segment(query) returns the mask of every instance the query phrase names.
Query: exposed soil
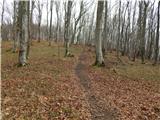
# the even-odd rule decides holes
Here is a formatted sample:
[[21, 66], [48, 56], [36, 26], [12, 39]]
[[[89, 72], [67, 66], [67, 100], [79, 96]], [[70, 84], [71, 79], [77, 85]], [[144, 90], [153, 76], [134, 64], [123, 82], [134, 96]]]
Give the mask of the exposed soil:
[[102, 103], [101, 104], [99, 98], [95, 96], [95, 94], [91, 84], [91, 81], [86, 72], [87, 72], [86, 69], [86, 65], [84, 63], [86, 59], [86, 58], [85, 54], [82, 53], [84, 53], [83, 51], [79, 58], [79, 62], [75, 69], [76, 73], [76, 74], [78, 77], [86, 95], [86, 98], [88, 102], [90, 107], [91, 117], [92, 120], [113, 120], [117, 119], [115, 117], [115, 112], [112, 110], [110, 110], [104, 107], [106, 106], [104, 105]]
[[[108, 54], [105, 57], [105, 62], [106, 66], [101, 68], [92, 66], [95, 59], [95, 55], [94, 48], [84, 46], [72, 46], [71, 50], [75, 57], [64, 58], [64, 48], [62, 44], [58, 52], [57, 46], [48, 47], [48, 43], [44, 42], [33, 45], [28, 66], [22, 67], [18, 67], [16, 66], [18, 54], [14, 52], [14, 54], [7, 50], [11, 48], [11, 44], [7, 43], [3, 43], [2, 50], [2, 77], [1, 75], [2, 83], [2, 115], [4, 120], [16, 119], [21, 120], [38, 120], [36, 119], [43, 120], [160, 120], [160, 81], [159, 77], [160, 69], [158, 65], [153, 67], [149, 64], [141, 65], [138, 61], [130, 64], [130, 62], [127, 57], [122, 58], [125, 65], [118, 62], [114, 53]], [[81, 48], [84, 47], [84, 50]]]

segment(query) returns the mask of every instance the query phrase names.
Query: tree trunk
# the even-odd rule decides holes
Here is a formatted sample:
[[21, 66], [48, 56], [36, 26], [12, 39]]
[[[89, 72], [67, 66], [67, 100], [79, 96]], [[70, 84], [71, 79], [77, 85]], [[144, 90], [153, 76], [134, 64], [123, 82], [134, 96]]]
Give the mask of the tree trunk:
[[94, 10], [90, 19], [91, 19], [91, 22], [89, 26], [89, 31], [87, 44], [90, 45], [91, 45], [92, 36], [92, 32], [94, 20], [93, 17], [94, 19], [95, 8]]
[[46, 33], [47, 37], [47, 42], [49, 39], [48, 35], [49, 37], [48, 31], [49, 33], [48, 28], [48, 0], [47, 1], [46, 9], [47, 11], [47, 26], [46, 31], [47, 35]]
[[96, 54], [96, 58], [95, 65], [100, 66], [104, 66], [105, 64], [104, 65], [104, 60], [102, 52], [102, 41], [101, 37], [102, 29], [102, 19], [103, 9], [104, 1], [98, 1], [97, 15], [96, 22], [95, 36], [95, 40]]
[[64, 30], [65, 28], [64, 33], [65, 47], [65, 57], [70, 56], [69, 47], [69, 29], [70, 23], [71, 13], [72, 1], [68, 1], [67, 12], [66, 10], [65, 17], [65, 26]]
[[157, 63], [159, 51], [159, 23], [160, 9], [160, 1], [158, 2], [158, 6], [157, 19], [157, 27], [156, 38], [155, 51], [154, 64], [155, 65]]
[[20, 37], [19, 35], [20, 39], [20, 43], [19, 58], [19, 65], [21, 66], [25, 66], [27, 63], [27, 45], [29, 37], [28, 30], [29, 22], [28, 24], [29, 19], [28, 21], [28, 15], [29, 9], [28, 11], [29, 1], [19, 1], [19, 6], [18, 15], [19, 19], [18, 21], [19, 25], [18, 23], [19, 26], [18, 26], [20, 30], [20, 35], [19, 33]]
[[[4, 23], [4, 13], [5, 5], [4, 7], [5, 1], [6, 0], [3, 0], [2, 8], [1, 19], [1, 33], [3, 32], [3, 23], [4, 25], [3, 21]], [[4, 39], [3, 34], [1, 34], [1, 36], [3, 42]]]
[[[30, 45], [31, 45], [31, 27], [32, 27], [32, 17], [31, 17], [33, 13], [33, 11], [31, 10], [31, 13], [30, 13], [30, 2], [27, 3], [27, 17], [28, 17], [28, 41], [27, 41], [27, 55], [26, 56], [27, 59], [29, 59], [29, 53], [30, 53]], [[33, 2], [33, 1], [32, 1]], [[32, 9], [32, 8], [31, 8]]]
[[49, 46], [51, 46], [52, 40], [52, 17], [53, 5], [53, 1], [51, 1], [50, 9], [51, 13], [50, 22], [49, 35]]
[[142, 64], [146, 63], [144, 62], [145, 54], [145, 34], [146, 30], [145, 32], [146, 28], [146, 24], [147, 12], [147, 8], [149, 3], [147, 3], [144, 1], [143, 0], [144, 5], [143, 3], [144, 7], [143, 10], [143, 14], [142, 21], [143, 19], [142, 23], [143, 21], [142, 25], [142, 29], [141, 40], [141, 60]]
[[16, 25], [17, 21], [17, 11], [16, 4], [17, 4], [15, 0], [14, 3], [14, 8], [13, 6], [14, 10], [13, 21], [13, 53], [17, 52], [18, 42], [18, 40], [17, 37], [18, 39], [17, 34], [17, 23]]
[[38, 1], [38, 42], [40, 42], [41, 38], [41, 25], [42, 11], [42, 5], [44, 5], [39, 2], [41, 1]]
[[124, 56], [125, 52], [126, 47], [125, 49], [126, 45], [126, 41], [124, 41], [124, 33], [125, 21], [126, 13], [128, 6], [129, 2], [127, 2], [127, 4], [126, 9], [125, 9], [123, 18], [122, 23], [121, 35], [120, 40], [120, 44], [121, 42], [120, 47], [121, 55]]
[[33, 12], [35, 5], [35, 1], [32, 1], [31, 9], [30, 18], [30, 29], [29, 27], [30, 31], [30, 35], [29, 33], [30, 39], [30, 43], [32, 46], [32, 41], [34, 33], [34, 32], [33, 28], [34, 30], [33, 24], [34, 26], [33, 21]]
[[121, 19], [120, 21], [121, 17], [121, 0], [119, 0], [119, 17], [118, 30], [118, 34], [117, 45], [117, 49], [116, 47], [117, 51], [117, 57], [119, 60], [119, 52], [120, 40], [120, 36], [121, 34], [120, 29]]
[[105, 46], [107, 39], [107, 23], [108, 9], [108, 1], [105, 1], [105, 10], [104, 23], [103, 35], [102, 46], [102, 51], [104, 57], [105, 54]]
[[59, 38], [58, 39], [59, 34], [58, 36], [59, 32], [59, 26], [60, 18], [59, 14], [60, 10], [59, 12], [60, 2], [59, 1], [55, 1], [56, 9], [57, 22], [56, 27], [55, 40], [55, 42], [57, 42]]
[[136, 40], [135, 37], [136, 39], [135, 35], [136, 31], [135, 33], [135, 16], [136, 10], [137, 0], [134, 5], [134, 10], [132, 20], [132, 32], [131, 37], [132, 35], [131, 39], [131, 43], [129, 44], [131, 44], [131, 48], [130, 53], [132, 55], [130, 55], [132, 59], [132, 61], [135, 61], [135, 47], [136, 43], [135, 45]]

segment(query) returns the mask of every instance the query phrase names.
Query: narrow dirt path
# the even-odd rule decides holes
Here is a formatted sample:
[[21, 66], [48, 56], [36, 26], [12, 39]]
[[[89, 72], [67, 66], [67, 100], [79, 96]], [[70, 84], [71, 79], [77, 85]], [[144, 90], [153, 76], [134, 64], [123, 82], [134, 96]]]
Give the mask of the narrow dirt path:
[[83, 51], [79, 58], [79, 62], [75, 69], [75, 72], [79, 79], [80, 79], [80, 83], [82, 86], [86, 95], [86, 98], [88, 102], [90, 107], [91, 117], [92, 120], [114, 120], [116, 119], [113, 113], [114, 112], [112, 112], [107, 109], [102, 105], [98, 104], [100, 103], [98, 98], [95, 96], [93, 88], [91, 86], [91, 82], [85, 70], [86, 68], [85, 61], [86, 57]]

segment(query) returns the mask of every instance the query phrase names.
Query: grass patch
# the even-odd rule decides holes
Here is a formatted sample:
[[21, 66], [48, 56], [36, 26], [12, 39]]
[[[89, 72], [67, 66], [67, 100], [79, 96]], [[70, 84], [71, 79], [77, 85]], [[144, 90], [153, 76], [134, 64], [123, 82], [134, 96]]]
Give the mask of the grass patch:
[[151, 80], [155, 80], [160, 82], [160, 64], [158, 64], [155, 66], [153, 66], [151, 61], [146, 60], [145, 63], [147, 64], [141, 64], [141, 60], [139, 59], [138, 59], [134, 62], [129, 60], [128, 57], [124, 56], [121, 57], [121, 59], [123, 63], [124, 64], [122, 64], [117, 61], [116, 54], [114, 53], [109, 53], [106, 57], [108, 60], [112, 65], [111, 67], [114, 68], [119, 75], [126, 76], [130, 78], [137, 79]]

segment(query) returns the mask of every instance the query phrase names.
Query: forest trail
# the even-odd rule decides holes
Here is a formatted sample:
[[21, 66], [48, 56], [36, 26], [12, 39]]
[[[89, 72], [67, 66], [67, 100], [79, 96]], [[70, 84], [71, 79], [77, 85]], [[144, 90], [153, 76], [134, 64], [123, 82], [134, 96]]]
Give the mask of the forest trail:
[[102, 105], [98, 104], [101, 102], [99, 100], [95, 95], [93, 88], [91, 86], [91, 81], [87, 74], [85, 70], [86, 68], [85, 62], [86, 58], [85, 54], [84, 53], [83, 51], [79, 57], [79, 62], [76, 67], [75, 70], [75, 72], [79, 79], [80, 84], [82, 85], [82, 89], [84, 90], [86, 96], [87, 102], [88, 102], [90, 107], [91, 119], [94, 120], [114, 120], [116, 119], [114, 114], [113, 111], [111, 111], [107, 109], [104, 106], [106, 105]]

